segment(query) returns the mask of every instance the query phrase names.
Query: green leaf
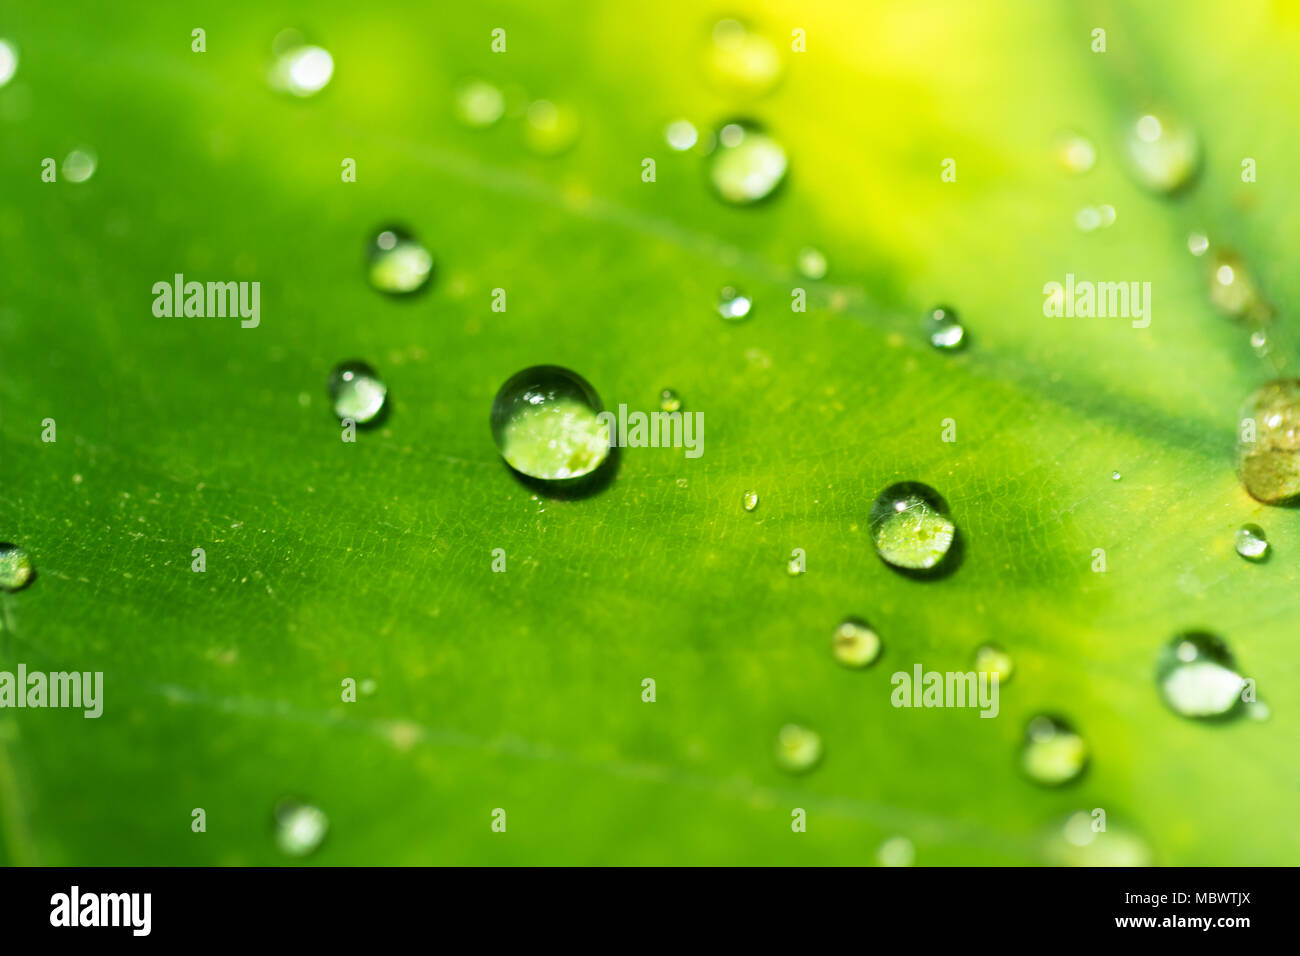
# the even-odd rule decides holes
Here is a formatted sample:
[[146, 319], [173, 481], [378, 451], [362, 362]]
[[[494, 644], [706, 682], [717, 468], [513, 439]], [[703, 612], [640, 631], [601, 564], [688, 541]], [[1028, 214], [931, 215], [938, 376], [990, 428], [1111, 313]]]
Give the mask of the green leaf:
[[[235, 2], [194, 14], [137, 5], [26, 5], [2, 26], [21, 54], [17, 75], [0, 93], [6, 292], [0, 305], [0, 537], [27, 548], [39, 574], [26, 590], [0, 596], [0, 669], [103, 671], [104, 716], [54, 709], [0, 711], [0, 863], [277, 864], [271, 813], [285, 797], [311, 801], [330, 817], [315, 863], [860, 863], [895, 835], [913, 841], [917, 864], [1052, 862], [1069, 813], [1105, 809], [1107, 851], [1131, 833], [1159, 864], [1280, 864], [1298, 856], [1296, 730], [1297, 512], [1258, 504], [1237, 483], [1232, 458], [1237, 407], [1262, 381], [1295, 371], [1292, 158], [1300, 133], [1286, 118], [1300, 18], [1276, 4], [775, 4], [756, 18], [784, 60], [782, 83], [762, 98], [718, 91], [704, 66], [711, 21], [696, 5], [510, 4], [493, 8], [419, 4], [382, 16], [360, 4], [325, 4], [303, 25], [286, 6]], [[545, 363], [574, 369], [614, 408], [654, 411], [665, 387], [706, 420], [702, 457], [671, 448], [623, 448], [613, 478], [589, 495], [549, 496], [515, 478], [498, 456], [487, 421], [495, 390], [516, 371]], [[1188, 628], [1222, 636], [1274, 716], [1207, 724], [1176, 717], [1159, 701], [1153, 673], [1163, 645]], [[663, 126], [684, 116], [705, 130], [735, 115], [757, 118], [789, 153], [789, 177], [770, 201], [739, 209], [715, 198], [701, 153], [668, 150]], [[875, 557], [867, 520], [876, 493], [898, 480], [929, 483], [946, 499], [964, 547], [959, 565], [938, 579], [905, 578]], [[1183, 118], [1202, 139], [1198, 178], [1175, 198], [1145, 192], [1124, 169], [1123, 129], [1154, 106]], [[1016, 661], [995, 720], [970, 709], [901, 709], [890, 704], [893, 672], [966, 670], [990, 640]], [[1278, 315], [1267, 360], [1209, 302], [1206, 263], [1186, 250], [1193, 230], [1240, 255]], [[579, 138], [557, 156], [534, 153], [517, 114], [478, 130], [456, 121], [455, 88], [471, 75], [499, 84], [511, 104], [546, 98], [575, 111]], [[194, 281], [260, 281], [262, 321], [154, 317], [151, 288], [179, 273]], [[435, 276], [424, 295], [391, 299], [368, 286], [363, 252], [377, 227], [404, 222], [435, 256]], [[1088, 279], [1151, 282], [1152, 323], [1043, 316], [1044, 283]], [[1024, 726], [1038, 713], [1060, 714], [1088, 743], [1089, 765], [1076, 781], [1047, 791], [1019, 772]], [[381, 371], [392, 411], [346, 444], [323, 391], [332, 366], [359, 357]], [[276, 95], [265, 81], [271, 38], [298, 25], [335, 57], [333, 82], [309, 100]], [[830, 641], [845, 617], [868, 620], [884, 644], [872, 667], [840, 667]], [[779, 729], [793, 722], [821, 735], [821, 762], [796, 778], [773, 759]], [[939, 302], [953, 304], [969, 329], [963, 351], [933, 350], [919, 320]], [[40, 181], [41, 160], [87, 145], [99, 162], [87, 183]], [[1096, 143], [1096, 168], [1073, 178], [1052, 162], [1055, 137], [1067, 128]], [[1233, 553], [1233, 532], [1247, 520], [1265, 527], [1275, 555], [1257, 566]], [[742, 287], [756, 303], [745, 322], [722, 322], [713, 307], [723, 285]], [[827, 254], [827, 279], [803, 279], [793, 264], [809, 244]], [[1114, 225], [1082, 233], [1075, 212], [1098, 202], [1114, 206]], [[345, 678], [375, 683], [352, 704], [340, 700]], [[1258, 160], [1258, 182], [1240, 182], [1242, 158]], [[508, 53], [490, 52], [494, 27], [507, 29]], [[190, 52], [190, 30], [202, 26], [208, 52]], [[792, 809], [807, 810], [807, 833], [791, 833]], [[806, 574], [786, 573], [794, 549], [806, 555]], [[789, 51], [792, 29], [806, 31], [807, 53]], [[1091, 52], [1093, 28], [1107, 29], [1107, 52]], [[794, 287], [807, 289], [808, 311], [790, 310]]]

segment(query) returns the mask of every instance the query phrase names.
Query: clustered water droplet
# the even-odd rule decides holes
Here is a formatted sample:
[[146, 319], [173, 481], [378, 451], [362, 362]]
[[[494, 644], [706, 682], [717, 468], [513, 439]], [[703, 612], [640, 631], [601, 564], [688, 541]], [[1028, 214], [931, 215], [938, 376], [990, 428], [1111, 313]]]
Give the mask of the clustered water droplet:
[[949, 553], [956, 536], [956, 526], [948, 515], [946, 504], [935, 490], [919, 482], [902, 482], [890, 486], [880, 493], [871, 508], [869, 516], [870, 531], [877, 553], [886, 563], [901, 569], [925, 571], [937, 568]]
[[0, 590], [12, 592], [25, 588], [31, 581], [35, 573], [34, 564], [26, 551], [17, 545], [6, 542], [0, 542]]
[[572, 371], [556, 366], [535, 366], [517, 373], [502, 385], [493, 402], [491, 413], [492, 434], [498, 449], [507, 463], [517, 471], [532, 478], [555, 481], [579, 478], [594, 472], [609, 457], [611, 436], [609, 424], [598, 416], [603, 410], [599, 396], [587, 381]]
[[1022, 766], [1027, 776], [1035, 782], [1045, 786], [1058, 786], [1073, 780], [1081, 774], [1087, 762], [1087, 746], [1082, 737], [1063, 719], [1047, 715], [1038, 715], [1028, 722], [1022, 753]]
[[877, 659], [881, 651], [882, 643], [877, 633], [867, 622], [857, 618], [847, 618], [835, 630], [832, 641], [832, 648], [835, 659], [846, 667], [855, 668], [867, 667]]
[[339, 363], [332, 371], [326, 387], [335, 413], [340, 420], [350, 420], [359, 425], [365, 425], [376, 421], [385, 407], [387, 395], [387, 387], [373, 367], [361, 360], [350, 360]]
[[1280, 379], [1268, 383], [1249, 396], [1240, 411], [1237, 447], [1237, 469], [1244, 487], [1256, 499], [1267, 504], [1284, 504], [1300, 498], [1300, 379]]
[[1222, 717], [1236, 712], [1241, 704], [1242, 692], [1246, 685], [1245, 679], [1239, 674], [1227, 645], [1217, 636], [1205, 632], [1195, 631], [1178, 635], [1165, 646], [1157, 660], [1157, 681], [1162, 697], [1171, 710], [1182, 716], [1194, 718]]

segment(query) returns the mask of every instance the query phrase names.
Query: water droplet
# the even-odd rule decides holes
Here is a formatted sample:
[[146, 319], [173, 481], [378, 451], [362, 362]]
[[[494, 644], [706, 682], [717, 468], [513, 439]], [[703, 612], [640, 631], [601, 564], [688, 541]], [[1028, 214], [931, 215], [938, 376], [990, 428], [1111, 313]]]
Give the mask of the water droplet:
[[1198, 257], [1203, 255], [1209, 249], [1209, 241], [1207, 236], [1203, 233], [1190, 233], [1187, 240], [1188, 249], [1191, 254]]
[[806, 570], [805, 562], [801, 559], [796, 557], [791, 557], [787, 563], [787, 573], [792, 577], [802, 575]]
[[278, 35], [272, 45], [274, 57], [269, 76], [271, 86], [278, 91], [301, 97], [309, 97], [319, 92], [328, 84], [333, 74], [334, 66], [331, 54], [322, 47], [306, 44], [301, 35], [290, 29]]
[[1111, 824], [1105, 829], [1098, 828], [1093, 815], [1085, 811], [1078, 811], [1071, 815], [1060, 828], [1053, 832], [1046, 848], [1047, 859], [1052, 865], [1080, 867], [1105, 866], [1149, 866], [1151, 859], [1150, 849], [1142, 839], [1124, 828]]
[[679, 411], [682, 407], [682, 402], [677, 392], [671, 388], [667, 388], [661, 392], [660, 401], [660, 407], [662, 411], [669, 413]]
[[1199, 160], [1199, 143], [1194, 132], [1170, 116], [1148, 113], [1138, 118], [1128, 130], [1125, 146], [1131, 169], [1140, 183], [1157, 192], [1172, 193], [1187, 185], [1196, 173]]
[[1256, 700], [1248, 704], [1246, 708], [1247, 713], [1250, 718], [1257, 721], [1265, 721], [1271, 716], [1271, 711], [1267, 704], [1262, 701]]
[[738, 291], [735, 287], [727, 286], [720, 291], [717, 306], [717, 310], [722, 317], [730, 321], [738, 321], [748, 316], [752, 307], [752, 301], [750, 297]]
[[1238, 554], [1251, 561], [1262, 561], [1267, 558], [1270, 548], [1265, 532], [1258, 524], [1245, 524], [1237, 530], [1235, 538], [1235, 546]]
[[62, 174], [65, 180], [75, 183], [81, 183], [91, 179], [97, 167], [97, 160], [95, 154], [91, 151], [85, 148], [72, 150], [65, 158], [62, 167]]
[[722, 126], [717, 135], [717, 143], [710, 158], [710, 176], [712, 184], [722, 199], [735, 204], [754, 203], [771, 195], [781, 183], [786, 175], [788, 164], [785, 150], [771, 137], [754, 124], [744, 121], [735, 121]]
[[847, 618], [835, 630], [832, 642], [833, 655], [838, 662], [849, 668], [863, 668], [873, 663], [878, 657], [882, 647], [882, 643], [877, 633], [863, 619]]
[[759, 497], [757, 493], [753, 491], [746, 491], [743, 496], [743, 506], [745, 511], [752, 512], [758, 507], [759, 501]]
[[870, 530], [877, 552], [884, 561], [895, 567], [913, 570], [927, 570], [936, 568], [949, 552], [956, 534], [956, 527], [949, 517], [943, 500], [933, 488], [917, 482], [905, 482], [892, 485], [881, 492], [872, 505], [869, 516]]
[[1072, 133], [1061, 136], [1056, 142], [1056, 159], [1063, 169], [1074, 174], [1086, 173], [1093, 168], [1096, 158], [1095, 148], [1091, 141], [1079, 134]]
[[287, 799], [276, 806], [274, 814], [275, 824], [275, 840], [280, 850], [289, 856], [304, 857], [315, 851], [325, 839], [329, 825], [328, 818], [319, 807]]
[[1238, 429], [1237, 465], [1240, 478], [1245, 488], [1255, 499], [1267, 504], [1281, 504], [1300, 498], [1300, 379], [1280, 379], [1268, 383], [1250, 395], [1238, 413], [1239, 421], [1254, 420], [1254, 441], [1247, 441], [1244, 427]]
[[770, 90], [781, 78], [783, 65], [779, 48], [766, 37], [734, 19], [724, 19], [715, 25], [712, 32], [707, 61], [708, 73], [714, 84], [722, 89], [751, 96], [758, 96]]
[[1203, 632], [1188, 632], [1177, 636], [1164, 647], [1157, 661], [1157, 681], [1162, 697], [1171, 710], [1182, 716], [1196, 718], [1219, 717], [1233, 713], [1241, 702], [1241, 692], [1247, 684], [1237, 670], [1231, 654], [1222, 640], [1211, 634]]
[[0, 87], [5, 86], [15, 74], [18, 63], [18, 55], [16, 47], [8, 40], [0, 39]]
[[799, 253], [797, 263], [799, 271], [805, 277], [812, 280], [820, 280], [826, 275], [828, 266], [826, 258], [822, 252], [812, 247], [805, 247]]
[[34, 565], [26, 551], [13, 543], [0, 542], [0, 590], [12, 592], [20, 590], [27, 586], [34, 576]]
[[1267, 333], [1261, 330], [1257, 330], [1250, 335], [1250, 343], [1252, 348], [1259, 356], [1264, 357], [1268, 355], [1270, 351], [1270, 345]]
[[350, 360], [338, 364], [331, 372], [327, 386], [333, 409], [340, 420], [350, 419], [360, 426], [376, 420], [385, 406], [387, 387], [373, 367], [361, 360]]
[[912, 866], [915, 860], [915, 848], [912, 842], [908, 838], [901, 836], [895, 836], [883, 842], [877, 852], [877, 860], [880, 866], [887, 867], [907, 867]]
[[1031, 780], [1045, 786], [1058, 786], [1079, 777], [1087, 762], [1087, 747], [1083, 739], [1064, 720], [1040, 714], [1028, 723], [1022, 753], [1022, 767]]
[[801, 773], [812, 769], [820, 760], [822, 753], [822, 740], [816, 732], [795, 724], [787, 724], [779, 731], [776, 742], [775, 754], [778, 765], [783, 769], [795, 773]]
[[526, 145], [535, 153], [546, 156], [556, 155], [570, 148], [579, 136], [580, 124], [576, 110], [566, 105], [553, 103], [547, 100], [537, 100], [529, 105], [525, 116], [524, 135]]
[[926, 333], [932, 345], [936, 348], [944, 350], [953, 350], [961, 347], [965, 337], [965, 331], [955, 310], [947, 306], [938, 306], [925, 315], [924, 324]]
[[1111, 474], [1111, 479], [1114, 481], [1118, 481], [1122, 479], [1122, 474], [1118, 471], [1113, 471]]
[[393, 295], [409, 294], [418, 291], [428, 282], [433, 268], [433, 258], [426, 248], [408, 232], [400, 227], [390, 226], [379, 231], [371, 241], [368, 253], [368, 275], [372, 286], [380, 291]]
[[1209, 296], [1212, 304], [1222, 312], [1234, 318], [1263, 318], [1267, 312], [1256, 284], [1241, 258], [1231, 251], [1216, 251], [1209, 261]]
[[499, 390], [492, 404], [491, 423], [494, 440], [502, 456], [511, 467], [525, 475], [543, 480], [562, 480], [582, 477], [595, 471], [609, 456], [610, 429], [598, 416], [603, 409], [598, 395], [589, 383], [574, 372], [555, 366], [536, 366], [522, 371], [511, 377]]
[[694, 147], [698, 141], [698, 132], [695, 126], [689, 120], [680, 119], [669, 123], [665, 130], [665, 139], [669, 147], [676, 151], [685, 151]]
[[1014, 662], [1010, 655], [999, 646], [992, 644], [987, 644], [978, 648], [975, 655], [975, 668], [978, 673], [997, 674], [1000, 685], [1008, 681], [1014, 672]]
[[484, 128], [495, 124], [505, 112], [505, 96], [499, 88], [489, 82], [475, 79], [463, 83], [457, 90], [455, 96], [456, 115], [466, 125], [477, 128]]

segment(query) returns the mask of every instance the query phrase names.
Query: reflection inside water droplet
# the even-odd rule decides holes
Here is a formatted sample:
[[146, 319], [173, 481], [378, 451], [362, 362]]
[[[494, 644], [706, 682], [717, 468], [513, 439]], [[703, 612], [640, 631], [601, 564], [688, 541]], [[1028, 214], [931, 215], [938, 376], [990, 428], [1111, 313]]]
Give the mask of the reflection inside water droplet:
[[917, 482], [904, 482], [892, 485], [880, 493], [870, 509], [869, 524], [873, 542], [880, 557], [894, 567], [911, 570], [928, 570], [936, 568], [951, 550], [957, 529], [948, 515], [946, 505], [936, 491], [928, 486]]

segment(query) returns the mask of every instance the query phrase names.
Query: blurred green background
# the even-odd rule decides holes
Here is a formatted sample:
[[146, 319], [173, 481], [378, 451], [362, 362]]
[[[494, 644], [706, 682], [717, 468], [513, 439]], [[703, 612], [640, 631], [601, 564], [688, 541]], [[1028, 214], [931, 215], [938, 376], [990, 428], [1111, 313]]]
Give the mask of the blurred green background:
[[[271, 811], [286, 796], [312, 801], [329, 816], [329, 835], [307, 862], [323, 864], [853, 864], [874, 862], [883, 840], [906, 837], [919, 864], [1034, 864], [1060, 860], [1062, 820], [1097, 806], [1157, 864], [1285, 864], [1297, 859], [1298, 514], [1256, 504], [1233, 476], [1237, 404], [1263, 381], [1295, 370], [1288, 306], [1300, 293], [1292, 262], [1300, 12], [1287, 3], [757, 3], [565, 4], [7, 3], [0, 28], [21, 59], [0, 97], [0, 466], [0, 537], [24, 545], [40, 572], [29, 589], [0, 596], [0, 668], [103, 670], [105, 716], [58, 710], [0, 712], [0, 861], [12, 864], [280, 864]], [[492, 394], [516, 370], [544, 362], [575, 368], [610, 405], [652, 410], [668, 386], [707, 421], [702, 459], [671, 449], [628, 449], [610, 486], [581, 501], [536, 496], [502, 466], [487, 427]], [[1195, 626], [1223, 635], [1271, 708], [1271, 718], [1197, 725], [1165, 709], [1152, 680], [1156, 654], [1174, 633]], [[961, 568], [934, 582], [902, 578], [874, 556], [865, 519], [875, 493], [895, 480], [924, 480], [946, 496], [967, 546]], [[664, 125], [684, 117], [706, 132], [735, 115], [761, 120], [789, 153], [788, 181], [768, 203], [737, 209], [714, 197], [704, 155], [667, 148]], [[895, 710], [888, 701], [894, 670], [968, 670], [975, 647], [992, 639], [1017, 661], [996, 721], [967, 710]], [[1124, 124], [1154, 105], [1183, 118], [1202, 138], [1202, 168], [1192, 188], [1172, 200], [1138, 188], [1122, 162]], [[1185, 245], [1193, 230], [1240, 254], [1279, 313], [1266, 359], [1208, 301], [1205, 265]], [[1066, 275], [1153, 282], [1151, 328], [1116, 319], [1045, 319], [1041, 287]], [[153, 317], [151, 285], [180, 271], [192, 280], [261, 281], [261, 324]], [[1091, 765], [1073, 785], [1044, 791], [1017, 770], [1024, 723], [1042, 710], [1067, 716], [1090, 744]], [[711, 27], [725, 16], [741, 17], [780, 51], [780, 81], [762, 96], [717, 84], [707, 67]], [[364, 244], [387, 222], [406, 223], [437, 259], [430, 289], [409, 301], [382, 297], [365, 282]], [[323, 388], [330, 367], [348, 357], [370, 360], [387, 380], [393, 412], [382, 427], [343, 444]], [[268, 88], [271, 41], [293, 27], [333, 54], [333, 82], [301, 101]], [[551, 157], [529, 150], [519, 106], [541, 98], [572, 108], [581, 126], [571, 148]], [[849, 614], [869, 619], [886, 646], [873, 668], [851, 672], [830, 656], [831, 632]], [[774, 764], [774, 735], [791, 720], [821, 733], [825, 759], [799, 778]], [[457, 119], [454, 94], [472, 76], [507, 91], [508, 114], [485, 130]], [[932, 350], [918, 321], [937, 302], [955, 305], [970, 331], [965, 351]], [[87, 146], [99, 162], [88, 182], [41, 182], [40, 161]], [[1053, 156], [1061, 131], [1076, 130], [1096, 144], [1095, 168], [1074, 177]], [[1252, 566], [1232, 551], [1242, 521], [1264, 525], [1276, 554]], [[755, 297], [748, 321], [724, 323], [712, 306], [727, 283]], [[1094, 202], [1115, 207], [1113, 226], [1083, 233], [1075, 212]], [[794, 260], [810, 244], [828, 256], [825, 280], [798, 277]], [[376, 684], [354, 704], [339, 700], [346, 677]], [[792, 548], [807, 552], [807, 574], [785, 573]], [[1257, 159], [1258, 183], [1241, 183], [1241, 158]], [[790, 311], [793, 287], [807, 288], [808, 312]], [[207, 573], [190, 572], [192, 548], [207, 550]], [[791, 833], [792, 808], [808, 811], [807, 833]], [[56, 419], [58, 443], [40, 442], [42, 419]], [[508, 311], [491, 312], [491, 289], [508, 290]], [[508, 553], [508, 573], [491, 573], [492, 549]], [[957, 421], [958, 442], [940, 442], [942, 419]], [[357, 183], [340, 181], [343, 158], [356, 158]], [[1108, 573], [1092, 573], [1093, 548], [1106, 549]], [[491, 832], [492, 809], [507, 811], [507, 833]], [[507, 52], [490, 51], [492, 29], [506, 29]]]

